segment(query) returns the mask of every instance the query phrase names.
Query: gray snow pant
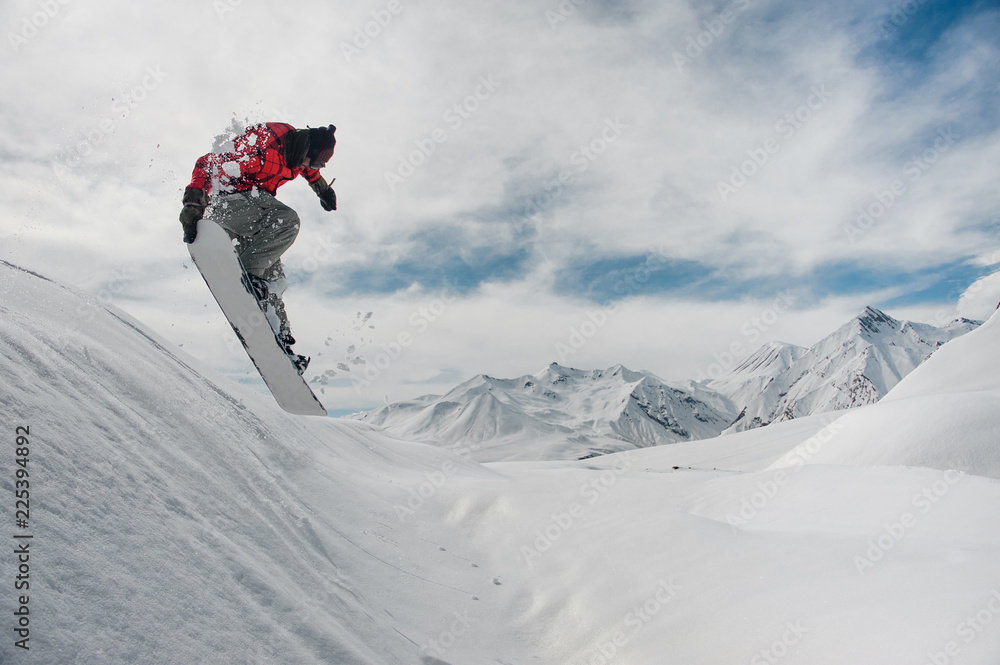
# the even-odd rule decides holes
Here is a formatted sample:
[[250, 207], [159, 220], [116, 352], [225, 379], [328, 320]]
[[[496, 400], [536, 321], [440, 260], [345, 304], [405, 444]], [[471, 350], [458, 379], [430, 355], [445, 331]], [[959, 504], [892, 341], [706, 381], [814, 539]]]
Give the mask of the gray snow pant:
[[300, 221], [296, 212], [269, 194], [259, 191], [254, 194], [240, 193], [222, 196], [210, 209], [208, 217], [222, 226], [237, 243], [237, 253], [247, 272], [268, 282], [269, 292], [265, 302], [265, 311], [275, 331], [280, 335], [290, 335], [290, 328], [281, 295], [284, 290], [284, 274], [280, 256], [292, 245], [299, 231]]

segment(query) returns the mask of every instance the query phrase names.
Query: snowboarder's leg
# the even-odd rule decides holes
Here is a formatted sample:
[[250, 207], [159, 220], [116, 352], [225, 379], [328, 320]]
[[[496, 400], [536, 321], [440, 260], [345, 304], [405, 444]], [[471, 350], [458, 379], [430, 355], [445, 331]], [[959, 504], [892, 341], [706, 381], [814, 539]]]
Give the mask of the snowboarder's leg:
[[259, 192], [255, 195], [238, 194], [225, 197], [213, 208], [211, 216], [239, 242], [238, 254], [247, 272], [258, 277], [265, 277], [265, 273], [293, 243], [299, 230], [300, 222], [296, 212], [267, 193]]
[[261, 301], [265, 313], [272, 327], [278, 334], [279, 338], [283, 338], [283, 343], [287, 338], [289, 347], [294, 341], [291, 337], [290, 328], [282, 298], [287, 284], [280, 260], [268, 268], [262, 277], [266, 284], [267, 293]]
[[211, 217], [237, 241], [240, 260], [248, 273], [263, 282], [265, 294], [260, 300], [270, 324], [289, 354], [293, 355], [290, 347], [294, 343], [282, 298], [286, 283], [280, 256], [289, 248], [296, 238], [300, 225], [297, 213], [267, 193], [255, 194], [238, 194], [225, 197], [213, 208]]

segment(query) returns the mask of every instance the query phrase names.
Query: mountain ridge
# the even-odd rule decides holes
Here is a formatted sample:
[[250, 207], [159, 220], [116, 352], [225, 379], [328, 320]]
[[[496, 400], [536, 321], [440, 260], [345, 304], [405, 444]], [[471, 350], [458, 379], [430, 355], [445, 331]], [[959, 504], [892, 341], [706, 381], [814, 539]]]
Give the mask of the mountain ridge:
[[443, 395], [429, 395], [385, 405], [351, 417], [384, 428], [397, 436], [467, 451], [478, 461], [505, 461], [523, 459], [585, 458], [616, 451], [704, 439], [804, 416], [873, 404], [942, 345], [982, 324], [959, 318], [942, 327], [896, 319], [869, 305], [856, 316], [810, 347], [776, 341], [766, 342], [724, 376], [710, 381], [665, 381], [649, 371], [629, 369], [620, 363], [604, 369], [576, 369], [553, 362], [537, 373], [506, 380], [482, 374], [465, 381]]
[[408, 401], [389, 404], [355, 417], [404, 437], [450, 447], [470, 449], [478, 461], [497, 461], [493, 452], [527, 438], [545, 449], [554, 441], [580, 457], [716, 435], [736, 415], [729, 400], [692, 382], [666, 382], [651, 373], [631, 370], [619, 364], [602, 370], [581, 370], [552, 363], [537, 373], [503, 380], [479, 374], [441, 396], [427, 395]]
[[739, 415], [727, 431], [739, 431], [811, 414], [852, 408], [875, 403], [943, 344], [978, 327], [982, 323], [960, 318], [942, 327], [896, 319], [868, 305], [855, 317], [810, 347], [801, 351], [780, 371], [762, 381], [760, 373], [742, 376], [731, 374], [719, 380], [709, 382], [708, 386], [729, 396], [739, 407]]

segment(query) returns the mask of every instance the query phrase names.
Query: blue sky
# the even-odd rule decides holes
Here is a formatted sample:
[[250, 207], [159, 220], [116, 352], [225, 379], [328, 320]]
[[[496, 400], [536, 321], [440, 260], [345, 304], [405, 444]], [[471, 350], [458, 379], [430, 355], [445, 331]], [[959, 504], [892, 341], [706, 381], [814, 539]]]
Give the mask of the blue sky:
[[[267, 4], [181, 0], [168, 4], [68, 3], [31, 31], [39, 6], [35, 0], [11, 0], [0, 8], [3, 97], [0, 101], [1, 258], [89, 291], [126, 310], [196, 358], [241, 381], [255, 377], [187, 257], [175, 216], [194, 161], [235, 121], [338, 126], [338, 151], [324, 174], [336, 180], [340, 210], [326, 214], [304, 183], [289, 183], [278, 193], [304, 220], [299, 239], [285, 257], [290, 287], [285, 295], [296, 336], [326, 384], [327, 399], [350, 409], [447, 389], [453, 377], [522, 375], [546, 367], [560, 344], [604, 306], [615, 312], [569, 361], [584, 369], [622, 364], [673, 379], [690, 378], [739, 337], [743, 324], [791, 293], [795, 302], [764, 336], [808, 346], [870, 304], [895, 316], [940, 323], [957, 316], [985, 317], [998, 297], [980, 281], [1000, 264], [1000, 132], [996, 111], [1000, 94], [1000, 10], [991, 2], [900, 1], [794, 2], [790, 0], [567, 2], [400, 3], [392, 14], [381, 1], [299, 2], [294, 12]], [[363, 387], [344, 369], [379, 359], [402, 335], [413, 342]]]
[[[885, 263], [876, 268], [864, 261], [829, 260], [796, 274], [780, 270], [766, 276], [747, 277], [732, 266], [668, 256], [646, 282], [624, 290], [615, 274], [631, 272], [648, 261], [646, 255], [627, 255], [589, 247], [560, 268], [552, 289], [562, 295], [602, 301], [623, 299], [637, 293], [682, 295], [686, 297], [720, 300], [771, 296], [794, 278], [810, 298], [821, 299], [834, 295], [864, 293], [875, 287], [907, 290], [907, 294], [885, 300], [887, 304], [941, 303], [953, 296], [957, 284], [967, 286], [983, 275], [983, 269], [969, 263], [974, 254], [924, 259], [919, 266]], [[410, 249], [390, 264], [349, 266], [330, 274], [338, 292], [391, 293], [413, 284], [437, 289], [448, 280], [467, 291], [486, 283], [522, 279], [530, 272], [539, 234], [523, 230], [525, 210], [552, 213], [587, 192], [580, 180], [569, 182], [552, 198], [545, 187], [558, 179], [559, 169], [553, 167], [545, 177], [517, 178], [519, 164], [508, 167], [505, 198], [508, 205], [464, 212], [466, 227], [456, 226], [453, 219], [431, 220], [405, 239]], [[853, 65], [873, 68], [880, 88], [869, 101], [868, 116], [887, 123], [899, 105], [925, 93], [965, 52], [988, 46], [999, 22], [996, 8], [985, 2], [956, 3], [914, 0], [887, 5], [859, 16], [846, 12], [832, 21], [831, 30], [842, 30], [855, 41]], [[998, 120], [994, 111], [1000, 98], [1000, 81], [987, 60], [979, 63], [980, 75], [938, 92], [926, 121], [911, 134], [887, 143], [858, 146], [862, 152], [883, 151], [880, 158], [899, 164], [900, 176], [909, 177], [925, 166], [921, 156], [934, 141], [943, 125], [934, 116], [955, 115], [948, 125], [961, 142], [996, 133]], [[757, 38], [771, 23], [776, 33], [792, 14], [802, 14], [812, 22], [818, 15], [828, 19], [842, 6], [819, 12], [807, 3], [775, 3], [759, 9]], [[598, 26], [632, 26], [645, 19], [641, 9], [595, 3], [581, 6], [581, 17]], [[766, 56], [782, 58], [781, 50], [746, 37], [718, 44], [717, 57], [763, 50]], [[510, 242], [498, 248], [493, 234], [480, 232], [489, 226], [510, 228]], [[720, 13], [705, 5], [697, 10], [710, 21]], [[943, 280], [939, 286], [926, 286], [928, 277], [938, 275]], [[511, 161], [524, 163], [531, 159], [518, 154]], [[968, 34], [979, 41], [965, 42]], [[964, 221], [975, 226], [975, 218]]]

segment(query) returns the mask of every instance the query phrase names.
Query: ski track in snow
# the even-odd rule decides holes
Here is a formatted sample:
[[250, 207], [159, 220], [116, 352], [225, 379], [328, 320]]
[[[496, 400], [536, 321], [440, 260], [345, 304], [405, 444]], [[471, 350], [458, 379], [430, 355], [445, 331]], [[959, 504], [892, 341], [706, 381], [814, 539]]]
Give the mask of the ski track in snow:
[[[1000, 535], [995, 516], [1000, 494], [1000, 321], [996, 318], [948, 344], [896, 386], [882, 402], [849, 413], [818, 415], [713, 439], [628, 451], [575, 462], [512, 462], [481, 465], [439, 447], [404, 441], [358, 421], [287, 416], [269, 399], [220, 377], [124, 313], [91, 297], [5, 263], [0, 266], [0, 397], [12, 446], [15, 425], [31, 426], [31, 652], [12, 646], [15, 559], [3, 557], [8, 628], [0, 645], [0, 663], [225, 663], [518, 664], [787, 663], [924, 664], [947, 652], [950, 662], [993, 664], [1000, 654], [1000, 570]], [[13, 509], [13, 466], [0, 479]]]

